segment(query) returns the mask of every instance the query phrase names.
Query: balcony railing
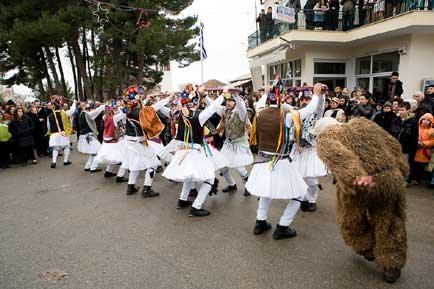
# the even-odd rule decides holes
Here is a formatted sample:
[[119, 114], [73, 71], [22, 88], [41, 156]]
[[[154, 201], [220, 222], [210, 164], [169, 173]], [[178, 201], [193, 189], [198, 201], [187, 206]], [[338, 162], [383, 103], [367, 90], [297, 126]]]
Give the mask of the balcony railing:
[[[434, 0], [408, 0], [403, 2], [400, 7], [386, 5], [384, 0], [370, 6], [364, 6], [362, 10], [357, 8], [353, 11], [345, 12], [330, 9], [326, 11], [314, 10], [301, 10], [296, 13], [296, 19], [294, 24], [274, 21], [270, 24], [263, 26], [248, 37], [248, 48], [252, 49], [269, 40], [291, 30], [315, 30], [338, 31], [347, 31], [394, 16], [410, 11], [414, 11], [429, 10], [434, 12]], [[381, 4], [384, 6], [379, 6]]]

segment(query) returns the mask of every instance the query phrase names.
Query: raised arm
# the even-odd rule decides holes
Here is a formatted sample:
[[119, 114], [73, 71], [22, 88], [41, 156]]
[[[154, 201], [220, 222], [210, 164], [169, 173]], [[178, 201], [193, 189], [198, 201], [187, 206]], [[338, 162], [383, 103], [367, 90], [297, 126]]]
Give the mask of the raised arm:
[[113, 121], [115, 126], [118, 127], [118, 123], [121, 121], [127, 120], [126, 119], [126, 114], [124, 112], [120, 111], [120, 112], [113, 116]]
[[255, 110], [257, 111], [255, 112], [258, 112], [264, 108], [265, 108], [267, 99], [267, 94], [263, 94], [259, 100], [257, 101]]
[[98, 115], [100, 115], [105, 109], [105, 105], [103, 104], [101, 105], [97, 108], [91, 111], [87, 112], [87, 113], [90, 117], [90, 118], [94, 119], [98, 117]]
[[236, 105], [235, 109], [237, 110], [239, 117], [241, 121], [245, 121], [246, 120], [247, 110], [245, 104], [245, 102], [239, 96], [235, 96]]
[[69, 117], [73, 115], [75, 113], [76, 109], [76, 102], [74, 101], [72, 105], [68, 111], [66, 111], [67, 116]]
[[200, 113], [199, 118], [200, 125], [203, 126], [208, 119], [215, 113], [220, 111], [219, 108], [223, 102], [224, 98], [223, 95], [220, 95], [213, 103]]

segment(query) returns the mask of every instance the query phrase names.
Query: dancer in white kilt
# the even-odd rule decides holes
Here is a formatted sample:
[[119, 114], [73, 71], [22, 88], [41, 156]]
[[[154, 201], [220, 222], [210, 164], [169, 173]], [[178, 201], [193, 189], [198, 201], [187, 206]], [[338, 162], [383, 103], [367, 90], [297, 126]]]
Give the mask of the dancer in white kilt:
[[318, 158], [316, 147], [316, 137], [312, 132], [313, 129], [316, 123], [324, 114], [324, 99], [321, 99], [317, 110], [310, 116], [303, 120], [300, 143], [294, 145], [290, 155], [299, 172], [301, 173], [308, 187], [303, 201], [301, 204], [301, 210], [305, 212], [311, 212], [316, 211], [316, 203], [318, 196], [318, 192], [319, 186], [318, 181], [318, 177], [326, 176], [328, 172], [326, 165]]
[[80, 153], [87, 154], [89, 155], [88, 159], [85, 165], [84, 170], [93, 173], [101, 171], [101, 169], [97, 169], [97, 164], [98, 163], [94, 162], [95, 157], [100, 149], [101, 145], [97, 139], [98, 133], [96, 126], [95, 120], [105, 109], [106, 105], [101, 105], [97, 108], [92, 110], [90, 104], [87, 103], [82, 105], [82, 110], [79, 116], [79, 130], [80, 134], [78, 142], [77, 148]]
[[[249, 177], [246, 166], [253, 163], [253, 156], [250, 147], [248, 137], [246, 131], [246, 122], [248, 122], [246, 106], [243, 100], [238, 96], [232, 94], [226, 90], [222, 94], [226, 102], [226, 107], [221, 106], [222, 99], [221, 97], [214, 107], [219, 107], [216, 111], [222, 118], [217, 130], [220, 135], [225, 135], [225, 140], [222, 148], [220, 152], [227, 161], [227, 166], [221, 169], [220, 170], [220, 175], [223, 176], [228, 184], [228, 186], [222, 190], [225, 193], [237, 191], [237, 186], [235, 181], [229, 172], [229, 168], [235, 168], [238, 172], [245, 183]], [[250, 195], [246, 189], [243, 195], [247, 196]]]
[[70, 150], [70, 136], [73, 132], [69, 118], [71, 116], [75, 113], [76, 107], [76, 101], [74, 100], [73, 104], [69, 110], [65, 112], [60, 108], [64, 106], [63, 105], [61, 96], [51, 96], [51, 102], [53, 106], [53, 112], [48, 117], [47, 121], [48, 135], [50, 134], [49, 145], [52, 149], [52, 161], [51, 168], [56, 168], [57, 158], [59, 154], [59, 151], [63, 149], [64, 157], [64, 165], [66, 166], [72, 164], [69, 160]]
[[[127, 190], [127, 195], [135, 194], [138, 190], [135, 185], [138, 177], [141, 171], [145, 172], [144, 186], [142, 190], [142, 197], [146, 198], [159, 196], [159, 193], [152, 190], [152, 185], [156, 170], [160, 164], [155, 151], [149, 144], [149, 139], [157, 136], [164, 128], [164, 127], [157, 115], [156, 110], [168, 103], [168, 98], [152, 106], [145, 107], [140, 100], [145, 90], [141, 87], [130, 87], [125, 90], [125, 94], [128, 99], [126, 104], [128, 111], [126, 118], [125, 145], [124, 156], [121, 167], [130, 171]], [[152, 97], [148, 96], [147, 103]]]
[[115, 104], [107, 107], [107, 112], [104, 118], [104, 125], [103, 142], [99, 151], [94, 161], [96, 165], [103, 164], [107, 165], [104, 177], [108, 178], [116, 176], [116, 182], [119, 183], [126, 182], [129, 180], [125, 177], [127, 170], [121, 167], [120, 166], [117, 173], [114, 172], [115, 166], [122, 163], [125, 151], [124, 152], [125, 147], [124, 130], [126, 119], [126, 115], [122, 112], [121, 107], [119, 107]]
[[[273, 89], [274, 93], [265, 93], [257, 104], [257, 123], [258, 157], [253, 166], [246, 187], [252, 195], [260, 197], [257, 213], [257, 219], [254, 231], [255, 234], [261, 234], [271, 229], [271, 225], [267, 221], [269, 208], [273, 199], [284, 199], [289, 200], [286, 208], [273, 234], [274, 239], [283, 239], [296, 236], [296, 231], [289, 227], [293, 220], [300, 206], [300, 201], [303, 200], [307, 187], [302, 175], [298, 171], [296, 165], [290, 160], [288, 148], [292, 139], [289, 134], [290, 128], [294, 126], [296, 132], [299, 132], [301, 127], [301, 121], [314, 113], [319, 108], [321, 90], [322, 84], [317, 84], [314, 89], [314, 95], [311, 103], [306, 107], [298, 111], [294, 111], [290, 110], [287, 104], [281, 102], [279, 95], [283, 85], [279, 78], [277, 83]], [[299, 133], [296, 133], [295, 141], [299, 141]]]
[[[175, 140], [170, 143], [166, 147], [161, 153], [163, 156], [175, 151], [170, 163], [162, 175], [168, 179], [183, 183], [182, 190], [178, 202], [178, 209], [190, 207], [190, 216], [204, 217], [211, 213], [207, 210], [202, 208], [207, 196], [211, 190], [214, 183], [215, 173], [215, 165], [209, 153], [209, 149], [203, 139], [203, 127], [205, 123], [212, 115], [216, 104], [212, 104], [206, 109], [200, 112], [199, 107], [200, 98], [198, 94], [204, 92], [204, 88], [201, 87], [198, 93], [189, 88], [190, 95], [184, 92], [184, 97], [180, 99], [181, 113], [178, 123], [178, 128]], [[188, 197], [191, 189], [194, 183], [202, 183], [199, 189], [198, 194], [194, 202], [188, 201]]]

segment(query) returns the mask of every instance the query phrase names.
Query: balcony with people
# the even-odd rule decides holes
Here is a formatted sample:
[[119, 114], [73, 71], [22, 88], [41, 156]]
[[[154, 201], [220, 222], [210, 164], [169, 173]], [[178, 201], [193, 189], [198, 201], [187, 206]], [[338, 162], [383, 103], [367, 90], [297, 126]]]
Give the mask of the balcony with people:
[[355, 29], [384, 21], [384, 20], [415, 11], [424, 11], [433, 12], [434, 4], [434, 0], [328, 0], [308, 0], [302, 9], [300, 0], [289, 0], [283, 5], [268, 6], [264, 9], [262, 9], [256, 20], [257, 24], [257, 30], [248, 37], [248, 48], [252, 49], [266, 42], [290, 31], [296, 30], [313, 31], [350, 31]]

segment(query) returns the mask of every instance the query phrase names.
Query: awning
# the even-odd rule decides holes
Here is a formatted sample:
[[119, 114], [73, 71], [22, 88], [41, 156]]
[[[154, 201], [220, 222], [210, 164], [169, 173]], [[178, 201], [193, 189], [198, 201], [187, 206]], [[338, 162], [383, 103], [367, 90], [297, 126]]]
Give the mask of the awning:
[[230, 84], [231, 87], [236, 87], [241, 86], [247, 83], [252, 81], [252, 79], [247, 79], [238, 81], [235, 82]]
[[259, 57], [254, 59], [249, 62], [250, 67], [255, 67], [264, 65], [268, 65], [285, 61], [286, 59], [287, 49], [289, 48], [281, 48], [274, 51], [272, 51]]

